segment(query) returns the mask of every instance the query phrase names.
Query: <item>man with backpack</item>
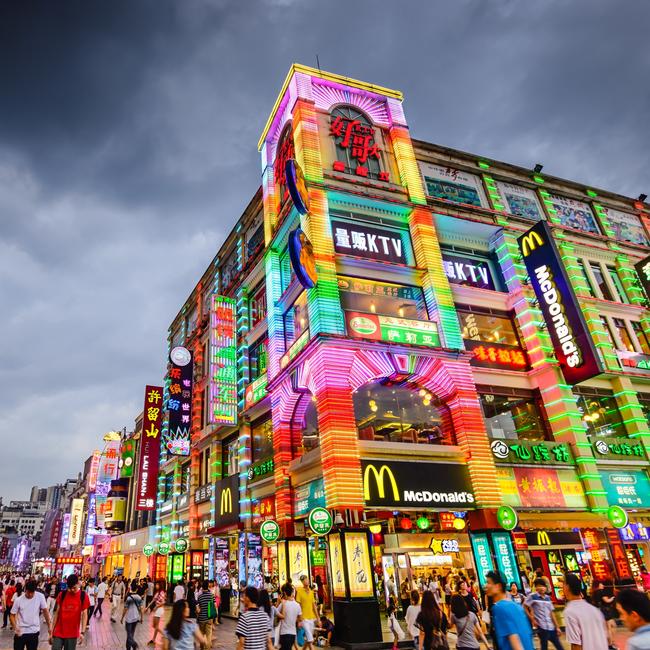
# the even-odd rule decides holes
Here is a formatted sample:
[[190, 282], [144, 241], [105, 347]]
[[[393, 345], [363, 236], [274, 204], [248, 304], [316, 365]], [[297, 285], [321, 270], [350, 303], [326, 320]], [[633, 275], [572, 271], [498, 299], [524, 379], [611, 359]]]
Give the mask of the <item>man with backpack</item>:
[[135, 630], [138, 622], [142, 623], [143, 619], [142, 606], [143, 602], [142, 598], [138, 593], [139, 585], [137, 580], [132, 580], [130, 587], [130, 591], [124, 602], [124, 608], [122, 613], [121, 622], [125, 624], [127, 638], [126, 639], [126, 650], [135, 650], [138, 646], [135, 640]]
[[50, 635], [50, 642], [53, 650], [75, 650], [79, 639], [82, 643], [87, 624], [87, 612], [89, 605], [89, 600], [86, 592], [79, 589], [78, 575], [72, 574], [66, 580], [67, 589], [60, 592], [56, 600], [54, 618]]
[[206, 639], [206, 643], [202, 645], [202, 650], [209, 650], [212, 646], [212, 640], [213, 622], [217, 615], [216, 605], [214, 596], [209, 587], [209, 582], [205, 579], [202, 583], [202, 589], [197, 602], [198, 615], [197, 618], [200, 630]]

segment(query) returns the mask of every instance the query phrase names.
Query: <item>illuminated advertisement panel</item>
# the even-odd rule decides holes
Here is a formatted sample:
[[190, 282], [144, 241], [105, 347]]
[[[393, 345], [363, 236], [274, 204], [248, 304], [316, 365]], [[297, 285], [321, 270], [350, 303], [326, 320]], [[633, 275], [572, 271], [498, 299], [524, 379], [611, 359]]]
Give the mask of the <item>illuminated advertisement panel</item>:
[[169, 372], [169, 398], [167, 402], [167, 409], [169, 413], [168, 430], [164, 443], [170, 454], [184, 456], [189, 455], [190, 451], [191, 422], [192, 408], [193, 368], [193, 354], [186, 347], [178, 346], [171, 350], [169, 357], [171, 365]]
[[234, 299], [216, 294], [213, 298], [211, 313], [210, 377], [210, 422], [214, 424], [222, 424], [233, 425], [237, 424], [237, 383], [236, 364], [237, 360], [236, 341], [236, 304]]
[[143, 428], [140, 446], [136, 492], [135, 510], [155, 510], [159, 465], [162, 422], [162, 403], [163, 389], [159, 386], [151, 386], [147, 385], [145, 389], [145, 396], [143, 414]]
[[107, 441], [101, 456], [96, 487], [96, 510], [97, 526], [102, 529], [104, 528], [104, 510], [106, 499], [111, 487], [111, 481], [116, 479], [118, 471], [120, 446], [121, 448], [120, 439]]
[[69, 546], [74, 546], [79, 543], [81, 535], [81, 528], [84, 504], [84, 499], [72, 499], [70, 518], [69, 536], [68, 540]]

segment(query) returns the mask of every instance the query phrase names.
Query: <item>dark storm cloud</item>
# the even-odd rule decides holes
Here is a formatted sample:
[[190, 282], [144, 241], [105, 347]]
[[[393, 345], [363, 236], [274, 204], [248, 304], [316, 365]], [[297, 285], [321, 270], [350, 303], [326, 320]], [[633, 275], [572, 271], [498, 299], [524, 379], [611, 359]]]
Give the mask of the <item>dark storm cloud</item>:
[[632, 195], [650, 189], [648, 135], [650, 50], [645, 32], [650, 12], [647, 2], [543, 2], [453, 1], [385, 3], [373, 2], [209, 1], [133, 0], [106, 2], [7, 2], [0, 5], [0, 284], [2, 355], [0, 382], [6, 410], [0, 425], [0, 495], [23, 499], [32, 483], [47, 484], [75, 474], [106, 430], [131, 424], [141, 405], [143, 384], [161, 380], [167, 326], [260, 182], [260, 161], [255, 145], [291, 62], [314, 64], [318, 53], [322, 68], [404, 91], [406, 112], [414, 137], [525, 165], [543, 162], [546, 172]]

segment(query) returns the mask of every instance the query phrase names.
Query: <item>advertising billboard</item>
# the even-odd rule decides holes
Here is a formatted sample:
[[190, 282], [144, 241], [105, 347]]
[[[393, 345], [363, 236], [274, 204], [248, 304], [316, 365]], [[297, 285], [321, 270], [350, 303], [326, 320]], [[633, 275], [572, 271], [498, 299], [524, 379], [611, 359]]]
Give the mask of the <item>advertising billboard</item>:
[[146, 385], [143, 415], [143, 427], [140, 447], [137, 480], [135, 510], [155, 510], [156, 506], [157, 487], [159, 466], [162, 422], [162, 401], [163, 391], [162, 387]]
[[80, 542], [82, 521], [84, 506], [84, 500], [82, 499], [76, 498], [72, 500], [70, 519], [69, 535], [68, 542], [69, 546], [75, 546]]
[[237, 365], [235, 299], [215, 294], [212, 301], [211, 316], [210, 365], [210, 422], [214, 424], [237, 425]]
[[168, 424], [168, 429], [164, 443], [169, 453], [174, 455], [187, 456], [190, 452], [191, 421], [192, 411], [193, 364], [193, 353], [185, 347], [177, 346], [172, 349], [169, 356], [171, 366], [169, 370], [169, 397], [167, 403], [167, 409], [169, 413]]

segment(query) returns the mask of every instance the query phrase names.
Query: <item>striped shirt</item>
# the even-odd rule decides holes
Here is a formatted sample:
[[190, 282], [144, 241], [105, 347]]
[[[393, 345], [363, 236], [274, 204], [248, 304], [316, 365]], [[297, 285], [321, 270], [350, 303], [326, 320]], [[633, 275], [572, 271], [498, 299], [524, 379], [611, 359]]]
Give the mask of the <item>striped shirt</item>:
[[264, 650], [268, 647], [269, 631], [269, 618], [264, 610], [256, 608], [251, 608], [241, 614], [235, 632], [238, 637], [244, 637], [244, 650]]
[[209, 610], [213, 616], [216, 612], [215, 602], [213, 594], [208, 590], [206, 590], [201, 592], [198, 599], [198, 607], [199, 609], [197, 618], [198, 622], [206, 622], [212, 618], [208, 615]]

